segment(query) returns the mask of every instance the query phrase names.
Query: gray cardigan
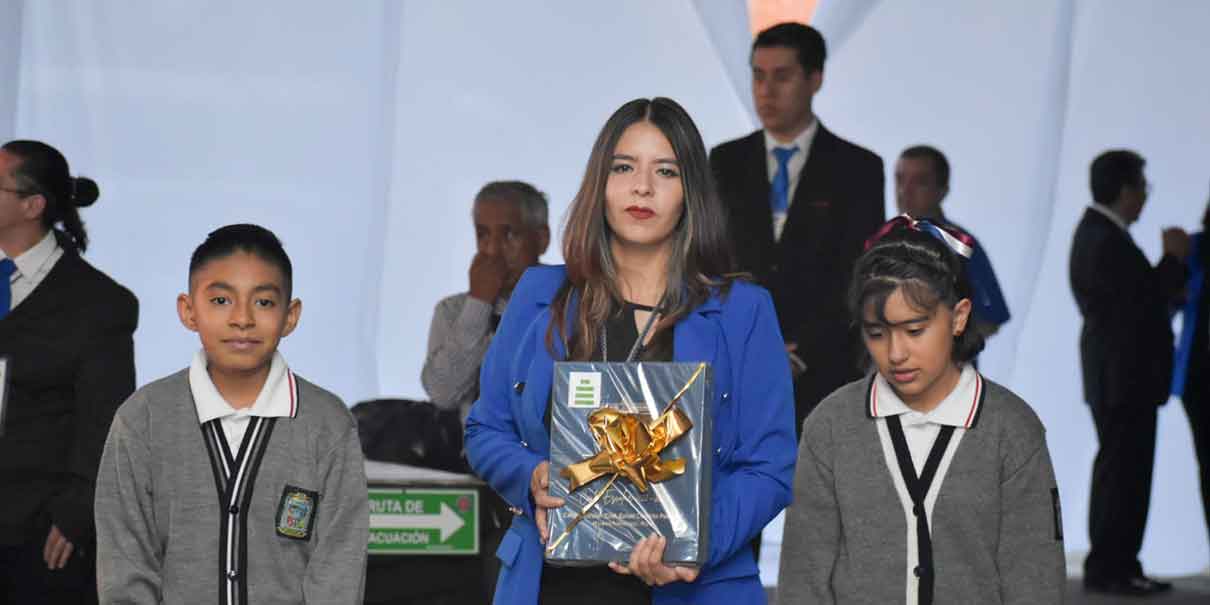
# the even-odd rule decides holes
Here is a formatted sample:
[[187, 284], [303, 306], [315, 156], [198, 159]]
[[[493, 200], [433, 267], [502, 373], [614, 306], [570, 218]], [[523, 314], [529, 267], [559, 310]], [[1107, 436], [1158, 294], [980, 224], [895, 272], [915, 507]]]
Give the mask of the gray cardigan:
[[[349, 604], [362, 602], [368, 541], [368, 503], [363, 459], [352, 415], [337, 397], [301, 379], [297, 379], [297, 412], [293, 418], [255, 419], [248, 429], [251, 456], [243, 467], [245, 479], [235, 499], [219, 497], [221, 460], [214, 457], [215, 445], [199, 424], [185, 369], [141, 388], [121, 406], [112, 424], [99, 470], [96, 488], [97, 564], [101, 604], [220, 604], [227, 605], [295, 603]], [[235, 563], [224, 564], [228, 552]]]
[[[940, 484], [930, 522], [935, 578], [935, 604], [1061, 604], [1065, 580], [1065, 566], [1057, 488], [1041, 422], [1027, 404], [1005, 388], [986, 380], [977, 421], [960, 437], [946, 476], [934, 479]], [[844, 386], [825, 399], [806, 420], [797, 463], [793, 502], [787, 513], [777, 596], [780, 604], [883, 604], [915, 602], [907, 583], [908, 522], [891, 474], [899, 470], [888, 466], [876, 425], [868, 410], [870, 377]]]

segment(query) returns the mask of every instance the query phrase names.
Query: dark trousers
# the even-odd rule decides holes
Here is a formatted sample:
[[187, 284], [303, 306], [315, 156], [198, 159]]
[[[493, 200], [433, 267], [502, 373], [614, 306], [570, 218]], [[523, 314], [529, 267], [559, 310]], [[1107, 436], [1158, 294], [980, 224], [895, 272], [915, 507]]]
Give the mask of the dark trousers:
[[800, 441], [803, 428], [803, 423], [812, 410], [835, 390], [863, 376], [854, 366], [810, 367], [794, 381], [795, 411], [795, 431], [796, 439]]
[[1206, 523], [1210, 528], [1210, 380], [1200, 385], [1191, 385], [1187, 388], [1183, 398], [1184, 407], [1190, 423], [1193, 440], [1198, 466], [1202, 502]]
[[1090, 407], [1097, 432], [1099, 448], [1094, 462], [1089, 507], [1090, 551], [1084, 563], [1085, 579], [1113, 580], [1143, 573], [1137, 557], [1142, 544], [1150, 500], [1157, 424], [1157, 408], [1153, 405], [1123, 405], [1113, 406], [1092, 404]]
[[10, 604], [69, 605], [92, 605], [98, 602], [96, 590], [95, 558], [90, 549], [76, 549], [63, 569], [50, 571], [43, 559], [43, 547], [46, 541], [44, 536], [38, 540], [33, 540], [24, 544], [0, 546], [0, 603]]
[[650, 605], [652, 598], [651, 588], [636, 577], [617, 574], [607, 567], [602, 566], [586, 567], [555, 567], [547, 565], [543, 567], [538, 598], [539, 605]]

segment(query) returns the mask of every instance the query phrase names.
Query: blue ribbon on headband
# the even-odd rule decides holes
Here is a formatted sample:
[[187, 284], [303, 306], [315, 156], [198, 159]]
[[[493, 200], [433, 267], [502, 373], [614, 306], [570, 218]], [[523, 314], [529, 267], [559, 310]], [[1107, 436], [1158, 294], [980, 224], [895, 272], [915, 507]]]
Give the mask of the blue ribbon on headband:
[[916, 219], [905, 213], [892, 219], [886, 223], [872, 236], [865, 243], [866, 251], [878, 241], [890, 233], [900, 229], [907, 229], [925, 233], [946, 244], [952, 251], [968, 260], [972, 257], [974, 250], [974, 240], [970, 235], [950, 227], [937, 224], [928, 219]]

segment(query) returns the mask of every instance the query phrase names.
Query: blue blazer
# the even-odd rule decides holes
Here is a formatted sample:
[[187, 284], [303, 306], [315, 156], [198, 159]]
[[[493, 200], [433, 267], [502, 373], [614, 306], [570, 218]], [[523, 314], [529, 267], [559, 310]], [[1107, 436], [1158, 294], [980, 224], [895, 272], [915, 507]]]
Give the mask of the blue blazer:
[[[763, 288], [737, 281], [726, 296], [714, 295], [674, 326], [674, 361], [705, 361], [712, 364], [714, 381], [713, 488], [708, 561], [694, 583], [676, 583], [654, 589], [654, 603], [734, 604], [766, 602], [750, 542], [790, 500], [796, 452], [793, 395], [788, 361], [770, 296]], [[497, 604], [536, 605], [544, 560], [529, 487], [533, 469], [549, 458], [550, 437], [543, 419], [550, 396], [554, 361], [545, 343], [553, 299], [567, 275], [563, 266], [537, 266], [527, 271], [514, 291], [480, 372], [480, 394], [467, 421], [465, 444], [472, 469], [522, 514], [516, 515], [496, 554], [503, 562], [494, 597]], [[566, 357], [561, 343], [556, 343], [555, 357]]]
[[1184, 399], [1191, 363], [1194, 359], [1194, 344], [1198, 331], [1206, 328], [1197, 325], [1204, 298], [1206, 297], [1206, 269], [1202, 250], [1205, 245], [1205, 232], [1194, 233], [1191, 242], [1191, 252], [1187, 258], [1188, 278], [1186, 285], [1186, 300], [1182, 308], [1182, 331], [1175, 350], [1174, 372], [1171, 393]]

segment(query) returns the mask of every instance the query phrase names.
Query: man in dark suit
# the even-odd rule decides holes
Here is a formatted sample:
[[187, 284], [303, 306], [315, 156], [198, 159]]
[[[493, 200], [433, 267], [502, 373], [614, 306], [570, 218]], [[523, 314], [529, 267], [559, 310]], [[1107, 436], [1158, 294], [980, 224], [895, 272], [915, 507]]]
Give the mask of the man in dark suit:
[[883, 161], [875, 154], [838, 137], [823, 126], [813, 113], [812, 100], [822, 85], [827, 46], [816, 29], [796, 23], [783, 23], [762, 31], [754, 41], [751, 56], [754, 103], [763, 128], [747, 136], [721, 144], [711, 151], [710, 159], [719, 193], [728, 210], [732, 239], [741, 267], [771, 291], [795, 375], [796, 429], [801, 435], [801, 425], [809, 411], [833, 390], [861, 376], [859, 344], [844, 302], [852, 268], [866, 240], [885, 221]]
[[1090, 551], [1084, 563], [1084, 585], [1087, 590], [1120, 594], [1145, 595], [1169, 590], [1170, 584], [1146, 578], [1137, 556], [1142, 544], [1149, 503], [1156, 434], [1157, 408], [1168, 400], [1173, 366], [1173, 334], [1168, 313], [1180, 298], [1184, 280], [1183, 260], [1189, 251], [1189, 235], [1177, 228], [1166, 229], [1163, 234], [1163, 257], [1155, 268], [1132, 240], [1127, 227], [1138, 219], [1150, 189], [1142, 170], [1146, 161], [1133, 151], [1116, 150], [1103, 153], [1092, 162], [1090, 180], [1094, 203], [1085, 212], [1075, 232], [1070, 259], [1070, 284], [1084, 320], [1080, 343], [1085, 398], [1091, 409], [1100, 447], [1094, 462], [1089, 510]]
[[0, 603], [36, 603], [40, 605], [83, 605], [97, 602], [94, 511], [94, 484], [108, 430], [117, 408], [135, 389], [133, 337], [138, 317], [138, 303], [133, 294], [80, 257], [89, 241], [77, 209], [97, 200], [98, 186], [89, 179], [69, 176], [66, 160], [55, 149], [38, 141], [13, 141], [0, 146], [0, 367], [0, 403], [5, 407], [0, 420]]

